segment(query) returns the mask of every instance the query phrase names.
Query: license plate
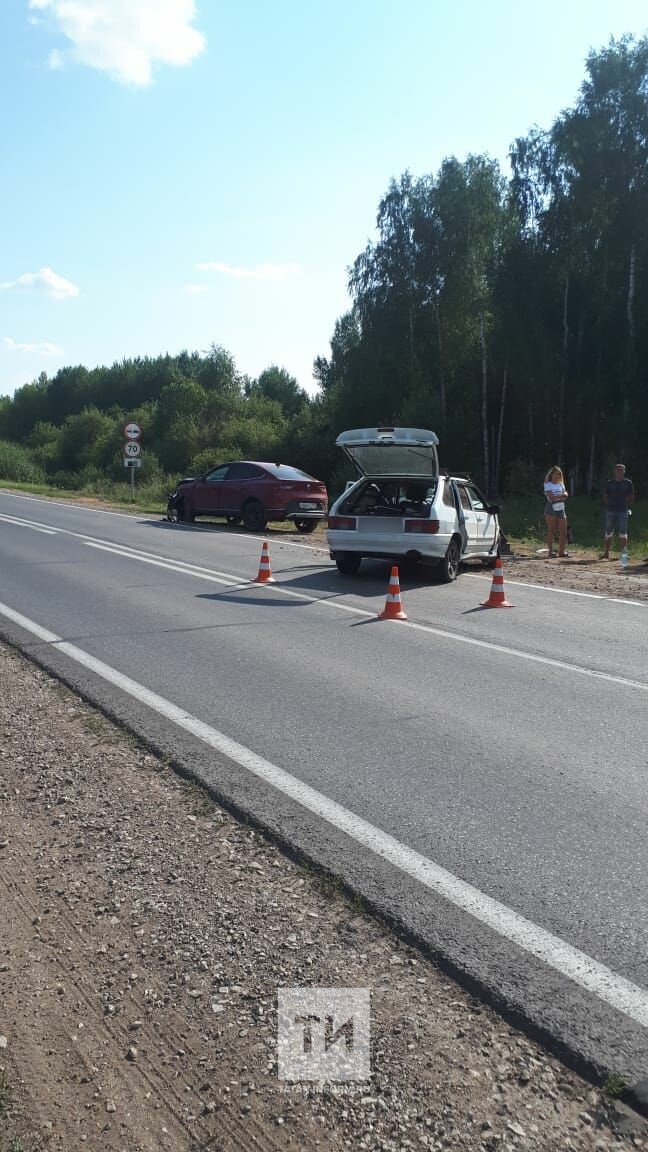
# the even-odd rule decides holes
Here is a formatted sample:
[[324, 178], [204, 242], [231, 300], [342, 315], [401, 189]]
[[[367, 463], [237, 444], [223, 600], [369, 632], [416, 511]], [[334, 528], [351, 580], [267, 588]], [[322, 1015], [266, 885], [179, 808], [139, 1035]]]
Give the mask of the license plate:
[[300, 502], [299, 507], [302, 510], [316, 510], [318, 505], [314, 502]]

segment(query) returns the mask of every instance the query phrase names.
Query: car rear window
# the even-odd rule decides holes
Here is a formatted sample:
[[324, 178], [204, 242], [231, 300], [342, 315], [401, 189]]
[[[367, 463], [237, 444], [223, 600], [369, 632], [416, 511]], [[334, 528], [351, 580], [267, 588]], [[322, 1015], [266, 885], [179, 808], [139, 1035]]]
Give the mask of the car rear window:
[[295, 480], [299, 480], [314, 481], [313, 477], [300, 470], [290, 466], [276, 464], [278, 465], [266, 465], [267, 471], [273, 475], [276, 479]]

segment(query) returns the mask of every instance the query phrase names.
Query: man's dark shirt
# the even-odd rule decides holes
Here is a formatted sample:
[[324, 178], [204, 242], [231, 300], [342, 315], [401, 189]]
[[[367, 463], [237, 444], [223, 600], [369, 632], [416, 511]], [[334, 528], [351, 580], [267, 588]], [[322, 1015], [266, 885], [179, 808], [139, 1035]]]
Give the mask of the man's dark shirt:
[[634, 488], [632, 482], [624, 477], [623, 481], [611, 480], [606, 483], [604, 490], [607, 496], [607, 507], [610, 512], [626, 512], [628, 505], [628, 500], [634, 495]]

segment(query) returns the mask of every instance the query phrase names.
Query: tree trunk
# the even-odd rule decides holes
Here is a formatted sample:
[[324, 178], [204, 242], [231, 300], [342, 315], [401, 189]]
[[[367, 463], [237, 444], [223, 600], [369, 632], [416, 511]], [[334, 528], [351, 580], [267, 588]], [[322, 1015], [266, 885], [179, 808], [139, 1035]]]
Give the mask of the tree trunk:
[[568, 308], [569, 276], [567, 275], [565, 281], [563, 309], [563, 362], [560, 381], [559, 404], [558, 433], [558, 459], [562, 467], [564, 462], [563, 457], [564, 433], [564, 407], [568, 368], [568, 340], [569, 336], [568, 323]]
[[593, 414], [593, 424], [591, 433], [590, 444], [588, 468], [586, 482], [586, 494], [591, 497], [593, 489], [594, 479], [595, 454], [596, 440], [596, 427], [597, 415], [595, 411]]
[[434, 309], [436, 322], [439, 360], [440, 394], [441, 416], [442, 424], [445, 428], [446, 420], [446, 388], [445, 369], [443, 339], [439, 309], [435, 300]]
[[627, 360], [628, 369], [625, 384], [623, 400], [623, 412], [622, 435], [621, 456], [625, 455], [625, 442], [629, 425], [630, 391], [634, 382], [636, 365], [635, 360], [635, 321], [634, 310], [636, 287], [636, 247], [633, 242], [630, 252], [626, 313], [627, 321], [627, 339], [628, 343]]
[[628, 329], [628, 357], [631, 379], [634, 375], [635, 359], [635, 324], [634, 309], [636, 290], [636, 247], [634, 242], [631, 247], [630, 256], [628, 287], [627, 306], [626, 310]]
[[484, 317], [483, 312], [480, 316], [480, 341], [482, 357], [482, 396], [481, 407], [484, 479], [487, 484], [490, 477], [490, 461], [488, 427], [488, 408], [487, 375], [488, 367]]
[[499, 417], [496, 446], [496, 455], [494, 468], [493, 487], [494, 494], [499, 491], [500, 479], [501, 457], [504, 417], [507, 387], [508, 369], [507, 361], [504, 368]]

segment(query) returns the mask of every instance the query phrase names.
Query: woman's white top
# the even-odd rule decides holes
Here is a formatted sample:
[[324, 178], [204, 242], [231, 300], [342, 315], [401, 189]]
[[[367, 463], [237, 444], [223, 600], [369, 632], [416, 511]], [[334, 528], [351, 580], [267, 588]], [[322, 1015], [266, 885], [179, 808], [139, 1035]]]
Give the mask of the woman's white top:
[[[556, 495], [561, 496], [564, 492], [564, 488], [563, 484], [555, 483], [549, 481], [544, 483], [544, 491], [549, 499], [550, 495]], [[565, 505], [564, 501], [549, 501], [555, 511], [565, 511]]]

